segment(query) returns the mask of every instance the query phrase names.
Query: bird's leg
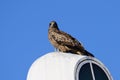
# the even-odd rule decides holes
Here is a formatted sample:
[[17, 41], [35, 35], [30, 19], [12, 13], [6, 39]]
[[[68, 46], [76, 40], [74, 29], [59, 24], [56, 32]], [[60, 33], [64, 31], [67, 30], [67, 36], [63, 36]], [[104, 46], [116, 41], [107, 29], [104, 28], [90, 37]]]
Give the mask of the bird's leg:
[[59, 52], [59, 49], [55, 48], [55, 52]]

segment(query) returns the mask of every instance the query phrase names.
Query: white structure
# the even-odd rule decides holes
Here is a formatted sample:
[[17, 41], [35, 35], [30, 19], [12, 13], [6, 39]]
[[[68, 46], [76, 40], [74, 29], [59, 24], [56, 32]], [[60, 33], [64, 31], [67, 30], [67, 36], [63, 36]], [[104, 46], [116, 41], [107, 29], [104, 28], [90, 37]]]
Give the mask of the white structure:
[[49, 53], [39, 58], [34, 62], [30, 68], [28, 73], [27, 80], [113, 80], [109, 72], [105, 66], [98, 60], [94, 58], [86, 56], [82, 56], [73, 54], [58, 52], [51, 52], [53, 53]]

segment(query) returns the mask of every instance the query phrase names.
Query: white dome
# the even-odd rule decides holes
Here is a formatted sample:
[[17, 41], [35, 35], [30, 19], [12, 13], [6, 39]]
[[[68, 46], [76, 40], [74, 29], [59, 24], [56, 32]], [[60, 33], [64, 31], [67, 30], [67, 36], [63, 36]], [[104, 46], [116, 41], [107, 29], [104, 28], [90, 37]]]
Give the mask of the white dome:
[[94, 58], [85, 56], [78, 55], [66, 53], [58, 52], [51, 52], [53, 53], [49, 53], [39, 58], [34, 62], [30, 68], [30, 69], [27, 76], [27, 80], [75, 80], [76, 74], [77, 74], [79, 73], [75, 73], [79, 71], [75, 69], [77, 68], [80, 61], [87, 59], [92, 59], [100, 63], [104, 66], [103, 64]]

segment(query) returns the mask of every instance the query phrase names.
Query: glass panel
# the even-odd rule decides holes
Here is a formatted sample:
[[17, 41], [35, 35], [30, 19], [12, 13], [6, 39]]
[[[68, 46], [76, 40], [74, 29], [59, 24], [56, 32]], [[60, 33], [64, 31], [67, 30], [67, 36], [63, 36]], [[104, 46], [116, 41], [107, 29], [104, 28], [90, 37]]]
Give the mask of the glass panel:
[[80, 70], [79, 75], [79, 80], [92, 80], [92, 76], [90, 68], [90, 64], [88, 63], [87, 63], [83, 65]]
[[95, 80], [109, 80], [106, 74], [100, 67], [95, 64], [93, 64], [93, 68], [95, 77]]

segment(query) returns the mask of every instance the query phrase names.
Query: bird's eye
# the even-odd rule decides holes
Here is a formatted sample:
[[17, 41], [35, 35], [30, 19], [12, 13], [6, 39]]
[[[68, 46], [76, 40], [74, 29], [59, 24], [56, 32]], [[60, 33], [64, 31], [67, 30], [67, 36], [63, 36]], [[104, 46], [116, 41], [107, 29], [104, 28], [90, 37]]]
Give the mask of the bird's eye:
[[49, 23], [49, 26], [51, 26], [51, 23]]

